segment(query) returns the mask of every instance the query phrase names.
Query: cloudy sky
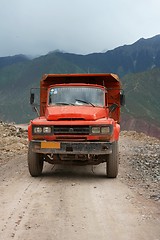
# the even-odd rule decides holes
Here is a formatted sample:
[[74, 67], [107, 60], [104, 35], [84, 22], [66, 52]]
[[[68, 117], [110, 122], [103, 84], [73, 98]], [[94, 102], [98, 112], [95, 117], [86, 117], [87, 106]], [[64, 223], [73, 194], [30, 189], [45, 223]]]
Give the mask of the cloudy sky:
[[47, 54], [50, 51], [58, 49], [68, 52], [80, 54], [86, 54], [94, 52], [100, 52], [109, 50], [125, 44], [131, 44], [141, 38], [150, 38], [160, 33], [160, 0], [0, 0], [0, 57], [18, 54], [37, 55]]

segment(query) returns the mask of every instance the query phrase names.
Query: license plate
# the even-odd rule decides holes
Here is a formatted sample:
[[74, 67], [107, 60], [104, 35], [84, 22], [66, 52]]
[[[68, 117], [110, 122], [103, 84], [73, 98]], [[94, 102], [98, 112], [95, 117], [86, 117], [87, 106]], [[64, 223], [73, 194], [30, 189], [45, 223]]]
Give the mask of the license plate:
[[47, 148], [57, 149], [60, 149], [60, 142], [41, 142], [41, 148], [45, 149], [44, 148], [46, 149]]

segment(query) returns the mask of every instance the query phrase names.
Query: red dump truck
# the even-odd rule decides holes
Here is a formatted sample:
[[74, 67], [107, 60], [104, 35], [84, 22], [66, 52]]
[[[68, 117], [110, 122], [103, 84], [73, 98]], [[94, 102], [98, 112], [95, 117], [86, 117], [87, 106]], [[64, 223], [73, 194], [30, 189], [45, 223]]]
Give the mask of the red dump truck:
[[31, 89], [30, 99], [30, 103], [38, 113], [38, 117], [30, 122], [28, 129], [29, 146], [28, 151], [28, 166], [31, 176], [36, 177], [42, 174], [44, 161], [53, 164], [58, 164], [95, 165], [106, 162], [106, 176], [109, 178], [115, 178], [118, 173], [119, 157], [118, 146], [118, 142], [120, 131], [120, 109], [121, 105], [124, 105], [124, 96], [120, 81], [116, 74], [45, 74], [40, 81], [40, 105], [37, 107], [35, 100], [35, 96], [34, 89]]

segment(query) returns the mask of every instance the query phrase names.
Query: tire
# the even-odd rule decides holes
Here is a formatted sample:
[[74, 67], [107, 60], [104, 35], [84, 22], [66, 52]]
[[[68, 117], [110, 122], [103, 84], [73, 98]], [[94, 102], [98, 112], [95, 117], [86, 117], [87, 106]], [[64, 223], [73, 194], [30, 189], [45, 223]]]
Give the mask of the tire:
[[118, 142], [113, 142], [112, 147], [112, 153], [108, 155], [107, 156], [106, 169], [106, 173], [108, 178], [116, 178], [118, 174], [119, 157], [118, 144]]
[[42, 173], [44, 160], [43, 162], [43, 154], [36, 153], [32, 151], [31, 143], [29, 143], [28, 154], [28, 166], [29, 172], [32, 177], [37, 177], [41, 175]]

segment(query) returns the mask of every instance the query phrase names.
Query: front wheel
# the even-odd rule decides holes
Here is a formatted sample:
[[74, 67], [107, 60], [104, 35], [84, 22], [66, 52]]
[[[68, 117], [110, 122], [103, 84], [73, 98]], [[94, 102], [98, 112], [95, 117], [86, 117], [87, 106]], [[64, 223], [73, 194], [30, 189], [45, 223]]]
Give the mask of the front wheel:
[[44, 164], [43, 158], [43, 154], [36, 153], [32, 151], [31, 143], [29, 143], [28, 154], [28, 168], [31, 176], [34, 177], [40, 176], [42, 172], [43, 168], [43, 162]]
[[108, 155], [107, 156], [106, 169], [106, 173], [108, 178], [116, 178], [118, 174], [119, 157], [118, 144], [118, 142], [113, 142], [112, 147], [112, 153]]

